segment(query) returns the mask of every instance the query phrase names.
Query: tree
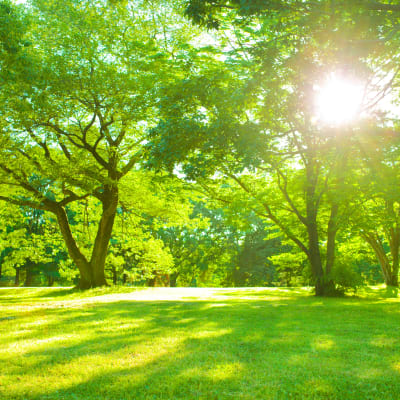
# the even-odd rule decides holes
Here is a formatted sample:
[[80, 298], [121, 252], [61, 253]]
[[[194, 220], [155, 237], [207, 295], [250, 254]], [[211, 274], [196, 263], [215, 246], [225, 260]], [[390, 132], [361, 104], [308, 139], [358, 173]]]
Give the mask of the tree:
[[[166, 93], [159, 107], [163, 117], [154, 131], [154, 139], [151, 143], [154, 159], [160, 159], [161, 151], [169, 155], [163, 159], [167, 166], [179, 165], [189, 179], [201, 181], [210, 195], [226, 203], [232, 203], [230, 196], [237, 197], [237, 189], [245, 192], [243, 203], [276, 225], [306, 256], [310, 264], [317, 295], [327, 295], [336, 293], [332, 274], [336, 251], [336, 235], [350, 211], [346, 204], [351, 185], [352, 154], [355, 150], [355, 134], [363, 124], [335, 127], [317, 120], [314, 99], [316, 85], [322, 86], [325, 78], [332, 72], [365, 80], [367, 94], [362, 108], [370, 114], [378, 102], [386, 93], [396, 76], [394, 43], [386, 35], [397, 32], [390, 15], [397, 7], [360, 7], [360, 2], [276, 2], [237, 2], [191, 1], [186, 12], [195, 22], [220, 29], [215, 34], [217, 40], [208, 60], [188, 79], [176, 84], [176, 90]], [[378, 64], [383, 59], [386, 64], [378, 67], [390, 78], [390, 83], [381, 87], [374, 84]], [[374, 23], [357, 26], [353, 19], [361, 20], [367, 17]], [[220, 188], [229, 184], [233, 188], [228, 194]]]
[[[137, 168], [143, 157], [142, 146], [146, 136], [146, 130], [154, 121], [154, 103], [159, 88], [175, 71], [173, 60], [179, 52], [173, 34], [184, 37], [186, 31], [177, 29], [178, 18], [170, 13], [168, 17], [176, 22], [169, 30], [164, 16], [173, 11], [166, 4], [158, 10], [149, 3], [121, 3], [110, 5], [105, 1], [66, 1], [61, 4], [38, 0], [25, 5], [31, 24], [19, 35], [28, 45], [15, 51], [26, 60], [24, 69], [17, 63], [9, 64], [13, 75], [2, 79], [0, 101], [0, 200], [49, 212], [55, 215], [69, 255], [79, 270], [80, 276], [79, 288], [84, 289], [107, 284], [104, 271], [107, 253], [120, 198], [120, 185], [130, 171]], [[71, 205], [93, 197], [101, 206], [96, 231], [87, 256], [78, 245], [68, 215]], [[20, 26], [18, 12], [8, 12], [9, 3], [3, 3], [1, 8], [13, 22], [9, 26]], [[8, 36], [1, 35], [4, 49], [15, 48], [8, 44]]]
[[398, 287], [399, 283], [398, 277], [399, 273], [400, 239], [400, 195], [398, 187], [399, 146], [395, 131], [391, 128], [374, 128], [366, 132], [359, 138], [360, 160], [361, 167], [357, 172], [357, 183], [354, 187], [356, 191], [352, 201], [358, 205], [354, 207], [356, 211], [350, 220], [354, 231], [366, 241], [373, 251], [379, 263], [386, 285]]

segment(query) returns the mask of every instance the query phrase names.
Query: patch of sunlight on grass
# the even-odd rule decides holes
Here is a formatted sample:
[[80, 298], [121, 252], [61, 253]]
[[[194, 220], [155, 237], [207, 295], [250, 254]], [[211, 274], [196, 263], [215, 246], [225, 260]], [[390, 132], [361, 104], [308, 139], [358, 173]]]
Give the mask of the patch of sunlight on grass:
[[212, 330], [204, 330], [193, 333], [191, 337], [196, 338], [210, 338], [222, 336], [227, 335], [232, 332], [231, 329], [221, 329], [215, 330], [215, 328]]
[[215, 303], [213, 304], [209, 304], [208, 303], [207, 308], [224, 307], [231, 306], [227, 303]]
[[393, 369], [398, 372], [400, 373], [400, 362], [397, 362], [393, 364]]
[[82, 341], [82, 339], [86, 339], [90, 336], [85, 334], [81, 332], [80, 333], [70, 334], [64, 334], [60, 336], [51, 337], [47, 337], [42, 339], [38, 338], [26, 338], [22, 341], [14, 342], [9, 343], [7, 347], [4, 348], [4, 352], [11, 354], [18, 354], [23, 355], [34, 351], [38, 352], [42, 350], [46, 350], [48, 347], [48, 343], [53, 342], [57, 342], [60, 344], [66, 344], [71, 345], [72, 342], [78, 343]]
[[395, 347], [395, 345], [399, 343], [399, 339], [398, 338], [388, 337], [384, 335], [383, 335], [376, 337], [371, 340], [370, 343], [375, 346], [382, 348], [391, 348]]
[[358, 376], [360, 379], [367, 380], [375, 379], [380, 377], [383, 375], [383, 371], [379, 369], [375, 368], [370, 368], [368, 369], [364, 369], [360, 371], [359, 370]]
[[213, 368], [205, 372], [204, 375], [213, 381], [218, 381], [231, 379], [239, 376], [243, 371], [243, 365], [238, 362], [229, 363], [219, 364], [214, 365]]
[[198, 377], [196, 378], [203, 377], [209, 379], [211, 382], [235, 379], [239, 378], [244, 369], [243, 365], [239, 362], [234, 362], [220, 363], [216, 362], [218, 363], [213, 364], [212, 368], [199, 367], [189, 368], [181, 372], [180, 376], [185, 378]]
[[317, 350], [329, 350], [333, 348], [335, 344], [335, 343], [330, 337], [320, 336], [314, 340], [312, 344], [312, 347]]
[[324, 379], [320, 377], [313, 377], [313, 378], [304, 383], [303, 388], [304, 392], [307, 393], [315, 393], [321, 396], [330, 396], [332, 395], [334, 391], [332, 386], [328, 381], [327, 379]]

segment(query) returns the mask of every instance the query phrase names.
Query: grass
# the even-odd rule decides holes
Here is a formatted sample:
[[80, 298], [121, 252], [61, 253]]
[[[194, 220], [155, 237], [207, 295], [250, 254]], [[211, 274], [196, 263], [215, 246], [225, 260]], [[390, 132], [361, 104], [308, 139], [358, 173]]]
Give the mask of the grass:
[[381, 289], [370, 289], [360, 297], [319, 299], [304, 289], [144, 289], [120, 288], [99, 289], [83, 293], [67, 289], [0, 289], [0, 399], [20, 399], [32, 400], [47, 399], [99, 400], [156, 399], [361, 399], [400, 400], [400, 299], [386, 297]]

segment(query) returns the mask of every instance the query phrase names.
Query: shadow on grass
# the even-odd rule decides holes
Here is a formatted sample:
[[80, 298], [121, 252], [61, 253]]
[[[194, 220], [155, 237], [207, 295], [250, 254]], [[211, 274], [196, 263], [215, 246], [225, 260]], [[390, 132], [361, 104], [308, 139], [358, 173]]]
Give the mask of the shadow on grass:
[[[115, 400], [142, 399], [376, 399], [400, 399], [400, 374], [395, 368], [400, 347], [397, 337], [400, 324], [400, 313], [392, 313], [395, 305], [360, 302], [355, 299], [318, 299], [314, 297], [301, 297], [281, 298], [279, 293], [275, 301], [262, 301], [256, 299], [183, 302], [179, 301], [123, 301], [95, 304], [83, 309], [59, 309], [50, 311], [51, 319], [43, 333], [43, 327], [31, 327], [33, 337], [44, 338], [43, 343], [24, 353], [24, 368], [17, 364], [8, 370], [15, 377], [24, 375], [26, 380], [35, 381], [45, 370], [49, 380], [44, 380], [28, 393], [28, 388], [18, 396], [32, 400], [57, 399], [111, 399]], [[59, 376], [63, 377], [60, 384], [52, 386]]]

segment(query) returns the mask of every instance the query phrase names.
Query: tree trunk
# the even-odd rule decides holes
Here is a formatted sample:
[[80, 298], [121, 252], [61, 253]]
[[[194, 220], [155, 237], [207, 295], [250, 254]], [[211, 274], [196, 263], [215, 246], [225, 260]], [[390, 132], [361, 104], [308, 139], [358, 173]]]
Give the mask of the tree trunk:
[[392, 265], [391, 265], [382, 243], [378, 235], [376, 234], [369, 233], [362, 235], [365, 239], [370, 245], [374, 251], [381, 268], [386, 286], [393, 286], [398, 287], [399, 283], [398, 278], [399, 266], [398, 249], [397, 252], [397, 257], [395, 251], [391, 249], [392, 255], [395, 254], [395, 257], [393, 257]]
[[96, 287], [104, 286], [108, 286], [105, 276], [105, 263], [108, 250], [109, 241], [111, 237], [117, 208], [118, 202], [118, 188], [114, 186], [109, 186], [105, 188], [101, 198], [102, 204], [102, 212], [94, 244], [90, 261], [87, 260], [78, 247], [72, 234], [65, 209], [59, 206], [54, 207], [53, 212], [56, 214], [59, 226], [67, 248], [69, 255], [78, 267], [80, 274], [80, 280], [78, 286], [79, 289], [83, 290]]
[[118, 190], [116, 187], [112, 187], [105, 190], [102, 204], [103, 210], [93, 248], [90, 264], [92, 272], [92, 287], [108, 286], [105, 276], [105, 263], [108, 250], [109, 242], [111, 238], [118, 202]]
[[337, 293], [334, 281], [332, 275], [331, 275], [333, 268], [335, 260], [336, 242], [336, 236], [338, 229], [337, 219], [339, 210], [339, 205], [334, 203], [331, 207], [331, 212], [328, 224], [326, 254], [325, 274], [324, 281], [324, 295], [328, 296], [332, 296]]
[[313, 275], [315, 288], [315, 296], [322, 296], [326, 295], [324, 270], [323, 269], [320, 251], [318, 231], [317, 227], [316, 218], [308, 218], [307, 224], [308, 240], [308, 253], [307, 255], [310, 263], [312, 275]]
[[20, 268], [16, 268], [15, 279], [14, 286], [18, 287], [20, 284]]
[[389, 280], [386, 284], [389, 286], [393, 286], [398, 287], [399, 285], [398, 275], [399, 271], [399, 258], [400, 236], [400, 231], [397, 225], [396, 227], [391, 229], [390, 248], [391, 253], [392, 257], [392, 261], [391, 276]]
[[337, 218], [339, 209], [338, 204], [333, 204], [331, 207], [331, 212], [328, 224], [327, 241], [327, 247], [326, 266], [325, 270], [327, 277], [331, 274], [334, 264], [335, 258], [336, 240], [336, 236], [338, 229]]
[[55, 280], [54, 277], [50, 276], [48, 276], [47, 279], [47, 286], [49, 287], [53, 286]]
[[335, 287], [334, 281], [327, 275], [323, 268], [318, 237], [318, 233], [316, 221], [311, 223], [307, 225], [309, 244], [309, 250], [307, 255], [310, 263], [315, 286], [315, 296], [333, 296], [337, 293]]
[[306, 208], [306, 217], [304, 223], [307, 229], [308, 239], [308, 249], [307, 256], [310, 264], [315, 286], [315, 296], [325, 296], [330, 294], [326, 291], [328, 289], [323, 268], [320, 251], [319, 238], [317, 220], [319, 201], [316, 191], [319, 173], [318, 170], [318, 164], [314, 154], [311, 153], [310, 162], [306, 165], [307, 181], [305, 194]]
[[147, 286], [150, 287], [156, 287], [157, 275], [155, 271], [153, 278], [149, 278], [147, 282]]
[[177, 283], [177, 279], [179, 275], [179, 272], [175, 272], [170, 275], [170, 279], [169, 286], [172, 287], [176, 287]]
[[116, 285], [117, 283], [117, 271], [115, 267], [116, 266], [112, 266], [111, 272], [112, 270], [112, 276], [113, 284]]
[[90, 264], [88, 262], [77, 246], [72, 234], [66, 212], [62, 207], [58, 207], [55, 211], [60, 229], [62, 235], [68, 251], [69, 255], [74, 262], [78, 268], [80, 273], [80, 280], [77, 287], [82, 290], [88, 289], [92, 287], [92, 273]]
[[29, 265], [26, 269], [26, 275], [24, 285], [26, 287], [28, 287], [32, 286], [32, 283], [34, 275], [32, 269]]
[[399, 286], [398, 275], [398, 271], [396, 274], [394, 273], [389, 276], [385, 282], [386, 286], [400, 287]]

